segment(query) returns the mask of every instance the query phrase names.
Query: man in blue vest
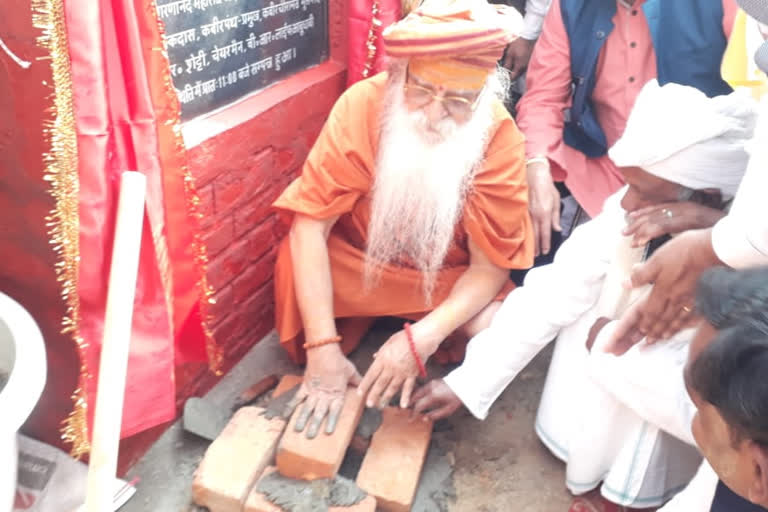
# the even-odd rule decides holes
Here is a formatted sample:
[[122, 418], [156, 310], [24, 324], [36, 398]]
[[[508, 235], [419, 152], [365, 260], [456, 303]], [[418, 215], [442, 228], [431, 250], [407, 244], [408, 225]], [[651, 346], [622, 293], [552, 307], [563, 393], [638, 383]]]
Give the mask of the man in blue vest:
[[732, 91], [720, 75], [720, 66], [737, 9], [734, 0], [555, 0], [548, 14], [528, 68], [526, 93], [518, 106], [517, 122], [527, 139], [527, 169], [530, 191], [530, 208], [536, 233], [538, 253], [545, 254], [550, 251], [552, 230], [560, 231], [560, 195], [553, 181], [563, 181], [585, 212], [593, 217], [599, 213], [605, 200], [623, 185], [622, 175], [606, 155], [606, 150], [616, 142], [622, 134], [635, 99], [644, 84], [656, 77], [661, 84], [672, 82], [695, 87], [712, 97]]

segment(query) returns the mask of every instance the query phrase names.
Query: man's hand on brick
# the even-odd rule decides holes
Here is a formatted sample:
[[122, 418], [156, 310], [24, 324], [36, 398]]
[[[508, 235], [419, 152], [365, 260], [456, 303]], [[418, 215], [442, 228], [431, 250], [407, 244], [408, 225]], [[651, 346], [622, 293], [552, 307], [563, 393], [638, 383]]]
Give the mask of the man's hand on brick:
[[418, 389], [413, 395], [414, 409], [414, 416], [419, 415], [423, 415], [428, 419], [434, 421], [442, 419], [451, 415], [461, 407], [462, 403], [460, 399], [442, 379], [435, 379]]
[[353, 363], [344, 356], [338, 344], [334, 343], [312, 349], [313, 357], [309, 358], [303, 382], [293, 399], [288, 403], [284, 412], [284, 418], [290, 418], [296, 408], [303, 403], [302, 408], [295, 424], [295, 430], [300, 432], [306, 430], [306, 437], [311, 439], [317, 436], [324, 418], [328, 416], [325, 430], [325, 434], [333, 434], [344, 404], [344, 398], [348, 385], [356, 386], [360, 383], [361, 377]]

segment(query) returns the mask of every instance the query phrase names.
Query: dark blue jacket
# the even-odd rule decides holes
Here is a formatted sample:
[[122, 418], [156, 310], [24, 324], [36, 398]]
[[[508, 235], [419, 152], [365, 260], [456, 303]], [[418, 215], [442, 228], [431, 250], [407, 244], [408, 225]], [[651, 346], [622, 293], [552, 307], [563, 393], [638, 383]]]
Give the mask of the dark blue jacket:
[[[723, 11], [722, 0], [647, 0], [642, 7], [649, 25], [657, 61], [658, 80], [661, 85], [671, 82], [695, 87], [711, 97], [732, 92], [731, 88], [721, 77], [720, 68], [727, 41], [723, 28]], [[612, 20], [617, 10], [617, 0], [560, 0], [564, 25], [569, 38], [573, 92], [572, 107], [565, 123], [564, 142], [592, 158], [606, 154], [608, 148], [605, 135], [594, 114], [591, 96], [595, 86], [598, 57], [606, 39], [614, 27]]]

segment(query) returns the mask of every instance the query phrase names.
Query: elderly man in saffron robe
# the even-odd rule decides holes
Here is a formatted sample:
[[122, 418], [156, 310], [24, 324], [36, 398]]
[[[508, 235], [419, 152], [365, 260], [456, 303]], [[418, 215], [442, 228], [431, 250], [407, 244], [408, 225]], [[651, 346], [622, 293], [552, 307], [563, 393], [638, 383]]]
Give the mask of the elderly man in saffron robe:
[[[577, 228], [557, 253], [552, 264], [530, 270], [523, 285], [510, 293], [488, 327], [470, 341], [464, 363], [441, 380], [433, 381], [414, 393], [415, 411], [437, 419], [453, 412], [463, 403], [477, 418], [485, 418], [492, 403], [534, 356], [555, 337], [557, 341], [534, 428], [542, 441], [566, 466], [567, 488], [577, 496], [569, 512], [632, 510], [660, 506], [688, 483], [701, 460], [694, 447], [691, 424], [695, 409], [684, 388], [683, 370], [692, 333], [689, 328], [664, 344], [635, 348], [620, 358], [604, 352], [615, 322], [611, 322], [637, 297], [623, 286], [633, 266], [664, 242], [669, 234], [711, 226], [726, 214], [722, 208], [734, 195], [749, 161], [745, 145], [753, 135], [758, 108], [748, 94], [735, 93], [710, 99], [696, 88], [669, 83], [661, 87], [655, 79], [641, 90], [623, 135], [608, 153], [627, 181], [627, 186], [607, 200], [599, 216]], [[664, 511], [699, 512], [672, 504]]]
[[[357, 385], [370, 406], [382, 406], [401, 390], [401, 404], [406, 407], [421, 366], [454, 331], [469, 337], [482, 329], [511, 287], [508, 269], [529, 267], [533, 259], [532, 229], [527, 209], [523, 138], [500, 100], [507, 89], [496, 64], [507, 44], [516, 37], [510, 29], [521, 22], [519, 13], [504, 6], [492, 6], [484, 0], [429, 1], [383, 33], [391, 63], [387, 71], [354, 85], [337, 101], [300, 175], [275, 202], [276, 207], [293, 218], [290, 233], [280, 246], [276, 269], [276, 325], [281, 342], [294, 361], [307, 362], [304, 381], [288, 411], [305, 401], [296, 427], [315, 437], [326, 415], [325, 432], [333, 432], [348, 384]], [[394, 334], [382, 346], [363, 380], [347, 357], [376, 317], [396, 315], [416, 322]]]

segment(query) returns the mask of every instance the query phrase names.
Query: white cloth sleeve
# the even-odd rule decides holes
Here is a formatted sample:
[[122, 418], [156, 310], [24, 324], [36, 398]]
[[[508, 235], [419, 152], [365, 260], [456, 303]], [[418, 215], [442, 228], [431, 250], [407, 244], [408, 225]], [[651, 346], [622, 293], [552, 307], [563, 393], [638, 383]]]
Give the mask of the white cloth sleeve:
[[548, 11], [552, 0], [526, 0], [526, 5], [525, 14], [523, 20], [523, 29], [520, 36], [527, 40], [536, 40], [539, 36], [542, 30], [544, 18]]
[[712, 242], [715, 253], [725, 263], [734, 268], [743, 268], [768, 264], [768, 207], [766, 207], [766, 191], [768, 191], [768, 145], [764, 142], [768, 136], [768, 100], [764, 100], [760, 107], [760, 117], [753, 142], [750, 161], [743, 179], [740, 185], [729, 214], [715, 225], [712, 232]]
[[610, 209], [607, 202], [605, 211], [593, 220], [577, 228], [571, 236], [560, 248], [552, 264], [532, 269], [527, 275], [523, 286], [512, 291], [507, 297], [488, 328], [478, 334], [469, 343], [463, 364], [445, 377], [445, 382], [476, 418], [485, 419], [490, 407], [506, 387], [540, 350], [556, 337], [562, 328], [571, 324], [593, 307], [600, 295], [602, 284], [621, 233], [624, 211], [617, 205]]

